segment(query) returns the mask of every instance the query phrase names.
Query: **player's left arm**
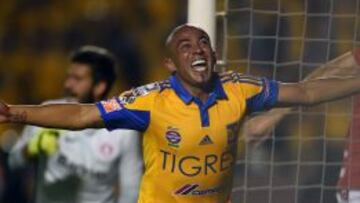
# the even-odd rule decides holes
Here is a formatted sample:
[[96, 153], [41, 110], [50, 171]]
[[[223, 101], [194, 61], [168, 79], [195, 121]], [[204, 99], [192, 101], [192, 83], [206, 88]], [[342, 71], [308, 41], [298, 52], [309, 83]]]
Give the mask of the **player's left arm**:
[[[121, 152], [118, 169], [119, 177], [118, 181], [120, 192], [120, 196], [117, 203], [136, 203], [138, 198], [140, 184], [141, 178], [143, 174], [143, 163], [140, 138], [141, 134], [139, 132], [130, 130], [123, 130], [118, 132], [122, 134], [121, 137]], [[113, 133], [117, 132], [115, 130]]]
[[297, 83], [280, 83], [279, 85], [278, 98], [276, 106], [283, 106], [306, 105], [313, 105], [338, 99], [360, 92], [360, 74], [355, 76], [338, 78], [331, 78], [311, 80]]
[[[347, 53], [339, 57], [332, 62], [325, 64], [319, 71], [326, 71], [326, 69], [332, 69], [339, 74], [332, 74], [335, 75], [343, 75], [340, 73], [349, 73], [352, 69], [354, 74], [351, 77], [315, 79], [313, 80], [307, 80], [302, 82], [289, 84], [279, 84], [279, 90], [278, 101], [277, 106], [290, 106], [299, 104], [302, 105], [314, 105], [320, 103], [334, 100], [342, 98], [350, 95], [356, 93], [360, 92], [360, 75], [358, 70], [353, 67], [358, 67], [360, 63], [360, 49], [356, 49], [353, 53]], [[332, 67], [336, 67], [340, 66], [343, 71], [338, 71], [338, 68], [330, 68]], [[327, 75], [331, 74], [331, 71], [327, 70], [328, 74]]]
[[[244, 127], [244, 135], [247, 141], [253, 144], [258, 144], [267, 139], [271, 132], [274, 126], [279, 122], [290, 112], [292, 108], [276, 108], [271, 110], [260, 115], [254, 116], [249, 120], [245, 122]], [[349, 76], [354, 75], [360, 73], [360, 69], [356, 62], [360, 56], [360, 49], [357, 49], [353, 52], [349, 51], [337, 57], [321, 66], [317, 68], [304, 79], [304, 81], [311, 80], [318, 78], [330, 77], [339, 76]]]

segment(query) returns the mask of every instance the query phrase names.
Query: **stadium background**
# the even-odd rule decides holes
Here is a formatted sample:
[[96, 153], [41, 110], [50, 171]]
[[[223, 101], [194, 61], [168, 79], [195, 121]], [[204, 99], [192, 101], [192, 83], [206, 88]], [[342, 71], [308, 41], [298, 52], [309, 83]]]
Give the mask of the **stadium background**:
[[[92, 44], [108, 48], [117, 56], [120, 65], [119, 69], [120, 75], [118, 84], [113, 91], [113, 95], [130, 87], [165, 78], [167, 73], [162, 66], [163, 44], [165, 37], [174, 26], [186, 22], [186, 0], [140, 0], [136, 1], [114, 0], [83, 0], [79, 1], [61, 0], [1, 0], [0, 5], [0, 98], [10, 103], [20, 103], [35, 104], [48, 99], [60, 97], [62, 93], [62, 83], [68, 63], [67, 58], [69, 51], [85, 44]], [[216, 9], [219, 14], [217, 20], [217, 48], [226, 68], [285, 81], [298, 81], [316, 67], [328, 60], [354, 47], [358, 39], [358, 23], [359, 0], [353, 0], [252, 0], [217, 0]], [[324, 105], [308, 108], [299, 108], [275, 129], [276, 138], [267, 142], [255, 149], [242, 145], [239, 151], [238, 172], [235, 178], [234, 202], [258, 203], [307, 202], [335, 202], [335, 187], [340, 167], [351, 108], [351, 98]], [[6, 162], [7, 152], [21, 130], [20, 125], [0, 125], [0, 200], [5, 203], [31, 202], [32, 168], [20, 171], [9, 171]]]

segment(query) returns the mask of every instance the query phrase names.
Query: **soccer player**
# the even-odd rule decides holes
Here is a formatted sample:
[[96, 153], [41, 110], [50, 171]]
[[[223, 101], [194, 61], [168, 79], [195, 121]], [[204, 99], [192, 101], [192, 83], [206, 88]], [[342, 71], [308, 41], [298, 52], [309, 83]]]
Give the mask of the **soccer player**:
[[[164, 60], [164, 64], [172, 73], [169, 79], [136, 88], [129, 94], [94, 104], [66, 104], [31, 106], [21, 105], [8, 105], [2, 104], [0, 108], [0, 122], [26, 123], [50, 127], [73, 129], [79, 129], [91, 127], [105, 127], [111, 130], [119, 128], [134, 129], [142, 132], [145, 172], [141, 183], [138, 203], [171, 202], [192, 203], [196, 202], [209, 203], [225, 203], [229, 198], [232, 186], [233, 171], [236, 158], [237, 137], [240, 124], [246, 114], [277, 106], [281, 107], [295, 105], [310, 105], [332, 100], [360, 92], [360, 77], [324, 79], [299, 83], [290, 83], [286, 84], [262, 78], [257, 78], [232, 72], [219, 75], [213, 70], [216, 63], [216, 55], [212, 48], [207, 33], [200, 28], [188, 25], [181, 25], [173, 30], [167, 39], [166, 46], [168, 53]], [[358, 65], [353, 62], [352, 66]]]
[[[28, 163], [37, 160], [37, 171], [35, 203], [88, 203], [92, 202], [103, 203], [133, 203], [137, 201], [139, 185], [143, 170], [143, 164], [140, 145], [139, 133], [133, 130], [117, 130], [109, 132], [105, 129], [89, 129], [81, 131], [69, 131], [41, 128], [33, 126], [26, 126], [22, 136], [17, 142], [11, 151], [8, 163], [14, 168], [24, 166]], [[50, 103], [59, 103], [78, 102], [82, 103], [95, 102], [105, 98], [110, 90], [116, 78], [115, 63], [111, 54], [105, 49], [93, 46], [84, 46], [74, 52], [71, 56], [71, 62], [64, 85], [68, 98], [46, 102]], [[117, 187], [121, 192], [113, 190]], [[48, 118], [54, 116], [49, 114]]]
[[356, 95], [354, 98], [353, 111], [352, 118], [347, 137], [348, 140], [346, 149], [344, 151], [343, 160], [343, 164], [341, 169], [339, 178], [338, 183], [338, 187], [339, 191], [337, 194], [338, 203], [360, 203], [360, 164], [359, 166], [360, 158], [359, 154], [360, 134], [360, 95]]

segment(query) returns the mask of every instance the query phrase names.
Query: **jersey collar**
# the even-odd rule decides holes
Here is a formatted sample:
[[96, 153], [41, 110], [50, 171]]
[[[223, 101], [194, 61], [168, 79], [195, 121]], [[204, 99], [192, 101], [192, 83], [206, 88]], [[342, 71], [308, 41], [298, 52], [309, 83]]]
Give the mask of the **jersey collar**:
[[[171, 86], [184, 103], [188, 104], [196, 98], [190, 94], [183, 86], [176, 76], [174, 75], [176, 74], [172, 74], [170, 77], [170, 82]], [[210, 93], [210, 97], [212, 95], [215, 95], [215, 98], [218, 99], [227, 99], [227, 97], [219, 77], [216, 74], [216, 78], [215, 80], [216, 84], [214, 90]]]

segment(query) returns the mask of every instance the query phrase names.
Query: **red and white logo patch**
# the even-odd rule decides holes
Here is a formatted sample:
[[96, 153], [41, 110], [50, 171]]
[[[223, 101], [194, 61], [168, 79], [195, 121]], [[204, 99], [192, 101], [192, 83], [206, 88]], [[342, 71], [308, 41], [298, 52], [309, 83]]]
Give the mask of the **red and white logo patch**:
[[110, 99], [106, 101], [101, 101], [101, 103], [106, 113], [108, 113], [116, 111], [121, 109], [122, 108], [120, 104], [119, 104], [115, 98], [111, 99]]

